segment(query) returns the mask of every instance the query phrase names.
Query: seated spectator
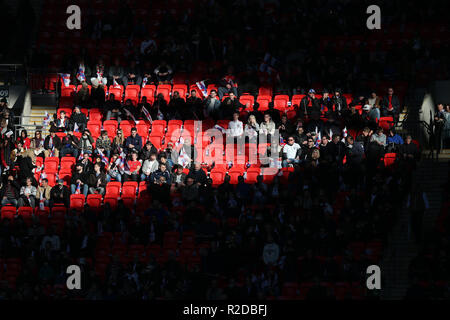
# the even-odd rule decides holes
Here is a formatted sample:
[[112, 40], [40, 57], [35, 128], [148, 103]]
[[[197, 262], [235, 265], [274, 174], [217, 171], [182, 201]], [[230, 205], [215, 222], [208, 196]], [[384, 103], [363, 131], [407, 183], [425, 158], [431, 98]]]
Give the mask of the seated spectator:
[[107, 174], [106, 178], [108, 183], [109, 181], [115, 180], [119, 182], [122, 182], [122, 177], [120, 168], [120, 164], [121, 160], [119, 158], [118, 154], [113, 154], [111, 157], [109, 165], [106, 169]]
[[281, 136], [284, 140], [287, 140], [288, 137], [294, 134], [294, 128], [290, 121], [288, 119], [287, 115], [283, 114], [281, 118], [281, 123], [278, 127], [279, 132]]
[[369, 98], [368, 99], [368, 103], [372, 108], [376, 108], [380, 109], [381, 108], [381, 104], [382, 100], [376, 93], [377, 92], [372, 92]]
[[189, 171], [188, 176], [188, 177], [192, 177], [196, 183], [200, 185], [204, 185], [206, 183], [207, 177], [206, 173], [205, 172], [202, 168], [200, 163], [195, 162]]
[[264, 120], [260, 125], [260, 134], [267, 136], [267, 142], [270, 142], [271, 136], [273, 136], [275, 134], [276, 126], [272, 119], [270, 115], [266, 113], [264, 116]]
[[289, 136], [287, 140], [287, 144], [283, 147], [283, 160], [282, 165], [285, 169], [285, 167], [293, 166], [293, 164], [297, 164], [300, 162], [300, 158], [301, 148], [299, 144], [295, 143], [295, 140], [293, 136]]
[[257, 140], [260, 128], [259, 124], [257, 123], [256, 118], [254, 115], [250, 115], [246, 124], [245, 127], [244, 131], [246, 135], [247, 138], [248, 136], [248, 141], [256, 142]]
[[2, 200], [1, 204], [3, 205], [1, 206], [12, 205], [16, 207], [17, 207], [21, 189], [20, 190], [20, 186], [16, 180], [15, 182], [14, 176], [10, 174], [11, 175], [8, 175], [7, 179], [3, 184], [1, 189], [0, 190], [0, 195]]
[[113, 140], [112, 145], [111, 152], [113, 153], [120, 154], [125, 146], [125, 138], [123, 134], [123, 130], [119, 128], [116, 132], [116, 135]]
[[386, 137], [383, 132], [383, 129], [379, 127], [373, 135], [371, 136], [370, 141], [368, 155], [371, 162], [377, 162], [383, 157], [385, 153], [386, 141]]
[[102, 108], [105, 102], [105, 89], [106, 81], [104, 77], [103, 80], [105, 82], [100, 82], [96, 77], [91, 80], [92, 84], [91, 93], [90, 99], [91, 99], [90, 103], [90, 107], [93, 108]]
[[318, 99], [320, 101], [318, 101], [320, 109], [321, 114], [327, 114], [332, 113], [332, 100], [329, 95], [329, 92], [326, 90], [324, 90], [322, 94], [323, 94], [322, 98]]
[[233, 93], [235, 95], [233, 96], [238, 96], [237, 85], [235, 81], [235, 77], [232, 75], [233, 71], [232, 67], [228, 67], [228, 74], [226, 75], [219, 81], [218, 86], [218, 91], [219, 99], [222, 100], [223, 96], [227, 94]]
[[197, 96], [197, 91], [195, 90], [191, 90], [190, 95], [186, 100], [186, 104], [185, 108], [182, 113], [183, 120], [192, 119], [198, 119], [198, 120], [202, 119], [203, 115], [203, 102], [202, 98]]
[[30, 148], [30, 149], [34, 154], [36, 157], [40, 157], [45, 158], [44, 140], [42, 137], [42, 132], [41, 130], [37, 130], [35, 133], [35, 137], [31, 139]]
[[334, 134], [332, 138], [332, 142], [330, 144], [329, 149], [332, 161], [338, 164], [338, 166], [342, 164], [343, 159], [345, 155], [345, 145], [341, 140], [341, 135], [339, 134]]
[[351, 106], [349, 111], [346, 116], [345, 121], [346, 127], [350, 129], [359, 130], [363, 125], [364, 127], [364, 122], [358, 110], [356, 110], [356, 106]]
[[126, 166], [124, 167], [128, 168], [128, 171], [125, 171], [124, 177], [124, 181], [138, 181], [139, 177], [139, 173], [142, 166], [142, 162], [138, 158], [138, 153], [135, 151], [131, 151], [131, 159], [126, 161]]
[[56, 184], [52, 189], [51, 187], [50, 198], [50, 207], [52, 207], [57, 204], [61, 204], [65, 206], [65, 207], [69, 207], [70, 203], [70, 191], [68, 187], [64, 185], [64, 181], [63, 179], [59, 179]]
[[227, 135], [228, 136], [234, 139], [242, 136], [244, 132], [243, 124], [242, 121], [239, 120], [239, 114], [240, 113], [236, 112], [234, 113], [233, 114], [233, 120], [229, 122], [228, 126]]
[[136, 62], [137, 61], [132, 60], [128, 68], [126, 68], [124, 77], [122, 79], [123, 84], [125, 88], [129, 84], [137, 85], [141, 86], [142, 82], [142, 77], [140, 76], [141, 72], [139, 68], [137, 67]]
[[379, 108], [372, 108], [369, 104], [365, 104], [362, 109], [362, 113], [361, 117], [363, 121], [363, 125], [368, 127], [371, 128], [376, 129], [377, 124], [380, 118]]
[[400, 144], [401, 146], [404, 142], [401, 136], [396, 133], [394, 128], [390, 128], [389, 130], [389, 134], [386, 141], [387, 145], [387, 151], [390, 152], [395, 152], [399, 150]]
[[24, 149], [27, 150], [30, 148], [31, 143], [31, 139], [29, 138], [28, 137], [27, 130], [23, 129], [20, 134], [20, 137], [17, 139], [21, 142]]
[[45, 157], [59, 157], [59, 153], [61, 149], [62, 146], [61, 139], [56, 135], [54, 127], [50, 130], [50, 134], [46, 137], [44, 141]]
[[25, 186], [22, 186], [20, 190], [20, 197], [18, 201], [18, 207], [23, 207], [23, 206], [35, 208], [36, 203], [36, 199], [37, 189], [36, 187], [32, 185], [32, 180], [31, 178], [27, 178], [25, 182]]
[[96, 145], [97, 154], [99, 150], [100, 151], [104, 154], [103, 155], [109, 158], [111, 153], [111, 141], [106, 130], [102, 130], [99, 139], [98, 137], [95, 145]]
[[186, 182], [184, 186], [181, 187], [181, 194], [182, 200], [186, 203], [197, 200], [199, 195], [199, 184], [195, 183], [195, 179], [191, 176], [188, 175], [186, 178]]
[[122, 113], [120, 110], [121, 106], [119, 101], [115, 99], [115, 94], [111, 93], [110, 92], [108, 100], [105, 102], [103, 110], [106, 120], [117, 120], [119, 124], [120, 123], [122, 119]]
[[149, 180], [152, 173], [158, 170], [159, 166], [159, 162], [157, 160], [157, 153], [155, 152], [151, 153], [149, 158], [144, 160], [142, 167], [141, 181], [147, 181]]
[[171, 184], [172, 182], [171, 191], [173, 193], [179, 191], [185, 184], [186, 177], [187, 177], [186, 173], [183, 172], [183, 167], [180, 165], [174, 165], [173, 172], [171, 176]]
[[82, 156], [81, 160], [77, 161], [77, 164], [81, 165], [83, 168], [83, 172], [84, 172], [89, 175], [89, 174], [93, 172], [93, 164], [91, 160], [90, 161], [90, 156], [88, 153], [84, 153]]
[[165, 99], [163, 94], [159, 93], [156, 97], [156, 98], [150, 111], [150, 112], [152, 119], [157, 120], [161, 120], [168, 119], [169, 112], [168, 107], [167, 101]]
[[100, 167], [101, 172], [106, 172], [106, 166], [107, 162], [106, 161], [109, 159], [105, 159], [105, 161], [99, 156], [96, 156], [93, 161], [92, 171], [90, 173], [94, 172], [93, 171], [93, 166], [96, 164], [98, 164]]
[[147, 141], [142, 149], [139, 154], [139, 159], [143, 160], [144, 161], [150, 158], [152, 154], [157, 154], [158, 152], [158, 151], [151, 141]]
[[151, 109], [151, 105], [148, 101], [146, 96], [142, 96], [140, 101], [137, 107], [138, 111], [138, 115], [137, 118], [141, 119], [148, 120], [147, 116], [146, 116], [142, 110], [143, 110], [144, 107], [149, 113]]
[[185, 101], [180, 95], [178, 91], [174, 91], [170, 101], [168, 105], [168, 109], [170, 113], [172, 118], [177, 119], [181, 119], [183, 113], [184, 115], [186, 107], [186, 103]]
[[134, 126], [131, 130], [131, 134], [126, 140], [124, 145], [125, 147], [125, 151], [127, 154], [133, 151], [140, 152], [142, 148], [142, 139], [137, 132], [137, 130]]
[[259, 103], [255, 102], [253, 106], [253, 111], [250, 111], [248, 115], [249, 118], [251, 115], [255, 116], [256, 120], [256, 122], [260, 124], [264, 119], [264, 113], [259, 111]]
[[307, 144], [307, 142], [308, 138], [306, 132], [305, 134], [303, 126], [298, 126], [297, 129], [297, 131], [294, 137], [296, 143], [297, 143], [301, 146]]
[[92, 155], [94, 150], [93, 147], [94, 141], [91, 135], [89, 130], [85, 129], [80, 139], [78, 144], [80, 152], [84, 154]]
[[73, 131], [69, 131], [62, 141], [62, 145], [60, 155], [61, 153], [61, 157], [64, 157], [68, 155], [66, 154], [71, 154], [76, 158], [78, 158], [79, 152], [79, 141], [77, 137], [73, 135]]
[[108, 83], [110, 83], [114, 86], [117, 82], [117, 85], [123, 85], [124, 70], [122, 66], [120, 64], [120, 59], [116, 57], [112, 66], [109, 67], [108, 72]]
[[81, 86], [82, 86], [76, 94], [75, 97], [75, 104], [76, 106], [85, 107], [89, 107], [91, 100], [90, 91], [88, 85], [86, 81], [82, 81]]
[[56, 120], [55, 124], [55, 128], [56, 126], [58, 132], [65, 132], [70, 130], [70, 119], [66, 117], [66, 113], [63, 109], [60, 113], [60, 117]]
[[78, 163], [75, 165], [75, 169], [72, 175], [71, 180], [71, 194], [84, 194], [85, 198], [87, 195], [89, 190], [88, 183], [89, 173], [84, 172], [82, 163]]
[[370, 138], [373, 132], [369, 127], [364, 127], [361, 133], [361, 134], [356, 137], [356, 141], [362, 143], [363, 146], [365, 151], [367, 151], [370, 142]]
[[47, 178], [43, 178], [40, 186], [38, 186], [36, 195], [36, 199], [41, 203], [42, 203], [44, 207], [50, 207], [51, 195], [51, 191], [53, 189], [49, 186]]
[[92, 194], [99, 194], [104, 195], [105, 193], [107, 181], [106, 180], [106, 174], [101, 171], [101, 167], [97, 162], [94, 166], [94, 172], [90, 174], [88, 183], [89, 185], [89, 193]]
[[220, 111], [221, 113], [221, 103], [219, 99], [217, 99], [217, 94], [216, 90], [211, 90], [210, 94], [206, 99], [204, 105], [204, 116], [205, 118], [209, 118], [215, 120], [219, 120], [220, 116], [221, 116]]
[[167, 169], [166, 164], [162, 163], [159, 165], [159, 169], [153, 172], [150, 176], [149, 183], [152, 184], [157, 184], [160, 182], [160, 178], [163, 177], [165, 180], [165, 182], [170, 184], [171, 182], [170, 177], [170, 173]]
[[[159, 163], [161, 164], [165, 164], [166, 166], [167, 172], [168, 170], [170, 174], [171, 173], [173, 164], [172, 159], [171, 157], [164, 152], [161, 152], [159, 155]], [[185, 145], [184, 143], [183, 148], [187, 143], [192, 147], [194, 146], [192, 145], [191, 145], [189, 140], [187, 139], [185, 139]]]
[[237, 97], [234, 93], [230, 93], [228, 97], [225, 98], [220, 107], [220, 109], [221, 117], [225, 119], [227, 118], [231, 118], [234, 112], [239, 112], [246, 107], [240, 103], [238, 98]]
[[70, 126], [70, 130], [73, 131], [78, 132], [82, 132], [86, 129], [87, 123], [87, 118], [85, 114], [81, 112], [80, 107], [76, 106], [75, 106], [72, 114], [70, 118], [71, 125]]
[[161, 63], [154, 71], [158, 84], [167, 84], [171, 82], [172, 78], [172, 74], [173, 72], [170, 66], [167, 65], [166, 61], [162, 60]]
[[400, 101], [398, 97], [399, 96], [394, 95], [394, 89], [389, 87], [387, 96], [383, 97], [383, 99], [381, 105], [381, 115], [384, 117], [389, 117], [389, 116], [393, 117], [395, 122], [397, 122], [398, 121], [398, 117], [401, 111], [400, 108]]

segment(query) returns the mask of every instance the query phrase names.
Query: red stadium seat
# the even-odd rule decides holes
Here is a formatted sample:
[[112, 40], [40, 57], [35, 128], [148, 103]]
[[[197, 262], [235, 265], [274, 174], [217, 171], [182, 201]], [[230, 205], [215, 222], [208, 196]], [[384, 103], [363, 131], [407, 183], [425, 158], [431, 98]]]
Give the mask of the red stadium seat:
[[121, 191], [121, 187], [122, 187], [121, 183], [116, 181], [112, 181], [112, 182], [107, 183], [106, 189], [105, 196], [119, 197]]
[[59, 158], [57, 157], [46, 157], [44, 163], [44, 167], [45, 173], [54, 173], [58, 172], [59, 160]]
[[115, 120], [107, 120], [103, 122], [103, 127], [107, 132], [109, 137], [115, 137], [117, 134], [118, 122]]
[[152, 104], [154, 102], [155, 98], [156, 86], [154, 85], [147, 85], [141, 89], [141, 101], [144, 96], [147, 98], [147, 102], [151, 103]]
[[73, 97], [75, 95], [76, 91], [76, 89], [74, 85], [70, 85], [66, 87], [61, 87], [61, 97], [67, 98], [68, 97]]
[[88, 206], [94, 209], [98, 209], [101, 208], [102, 202], [102, 195], [98, 194], [90, 194], [87, 196], [87, 200], [86, 202]]
[[276, 95], [274, 99], [274, 109], [276, 109], [284, 112], [288, 107], [289, 97], [288, 95]]
[[54, 206], [51, 210], [51, 214], [52, 218], [64, 218], [66, 216], [67, 212], [67, 208], [63, 206]]
[[273, 94], [273, 89], [269, 87], [260, 87], [258, 92], [258, 96], [272, 96]]
[[152, 122], [151, 129], [151, 133], [154, 134], [158, 133], [156, 134], [164, 135], [165, 133], [166, 126], [167, 124], [165, 120], [155, 120]]
[[259, 108], [258, 110], [262, 112], [268, 110], [269, 108], [269, 104], [272, 100], [272, 97], [270, 96], [259, 95], [257, 99], [257, 103], [259, 104]]
[[385, 167], [391, 167], [395, 163], [397, 155], [396, 153], [386, 153], [384, 157], [384, 163]]
[[125, 181], [122, 187], [122, 196], [132, 196], [135, 198], [138, 187], [138, 183], [133, 181], [127, 181], [126, 183]]
[[19, 207], [18, 210], [18, 216], [22, 216], [25, 219], [30, 219], [32, 217], [33, 213], [33, 208], [29, 207]]
[[225, 172], [219, 169], [213, 169], [210, 174], [210, 178], [212, 179], [212, 184], [214, 187], [218, 186], [224, 182]]
[[74, 165], [76, 162], [76, 161], [75, 157], [62, 157], [60, 163], [60, 170], [69, 169], [67, 170], [72, 170]]
[[294, 106], [298, 107], [300, 106], [301, 100], [306, 96], [304, 95], [295, 95], [292, 97], [291, 106], [294, 107]]
[[125, 90], [125, 94], [124, 101], [131, 100], [135, 106], [138, 102], [139, 98], [140, 86], [136, 85], [128, 85]]
[[102, 113], [98, 112], [94, 112], [91, 110], [89, 114], [89, 121], [98, 122], [102, 122], [103, 117]]
[[87, 128], [91, 133], [91, 135], [94, 139], [95, 141], [101, 134], [101, 130], [102, 124], [99, 120], [98, 122], [90, 120], [87, 124]]
[[161, 84], [163, 85], [158, 85], [156, 92], [156, 95], [161, 94], [163, 94], [164, 98], [168, 104], [170, 100], [170, 94], [172, 90], [172, 86], [169, 84]]
[[126, 138], [131, 135], [131, 130], [135, 125], [133, 121], [128, 120], [125, 120], [121, 121], [119, 126], [122, 130], [123, 132], [123, 136]]
[[70, 118], [73, 109], [72, 108], [68, 108], [64, 107], [62, 108], [58, 108], [57, 115], [59, 119], [60, 117], [61, 110], [62, 112], [63, 110], [66, 114], [66, 118]]
[[249, 103], [249, 107], [245, 107], [247, 108], [245, 109], [250, 111], [253, 110], [254, 100], [255, 102], [254, 96], [247, 94], [243, 94], [245, 95], [241, 95], [239, 99], [240, 103], [246, 106], [247, 103]]
[[381, 117], [379, 120], [379, 125], [384, 131], [388, 131], [392, 126], [393, 128], [394, 122], [393, 117]]
[[155, 147], [155, 148], [159, 150], [162, 146], [162, 141], [164, 137], [164, 135], [161, 135], [157, 133], [155, 134], [154, 135], [153, 132], [149, 135], [148, 139]]
[[257, 182], [257, 176], [261, 175], [260, 174], [260, 169], [258, 168], [249, 168], [247, 171], [246, 180], [244, 181], [248, 184], [253, 184]]
[[148, 139], [147, 138], [149, 134], [150, 124], [146, 122], [142, 121], [140, 121], [136, 126], [137, 131], [140, 136], [146, 139]]
[[64, 181], [64, 185], [68, 186], [69, 184], [70, 186], [70, 182], [72, 174], [72, 169], [66, 168], [62, 169], [61, 168], [58, 174], [59, 179], [63, 179]]
[[41, 167], [44, 163], [44, 161], [42, 157], [36, 157], [36, 165], [37, 167]]
[[105, 195], [104, 200], [104, 204], [110, 204], [108, 205], [112, 208], [110, 209], [115, 209], [117, 207], [118, 203], [118, 198], [110, 195]]
[[4, 218], [13, 219], [16, 214], [16, 207], [14, 206], [3, 206], [1, 209], [1, 218], [4, 219]]
[[84, 207], [85, 201], [85, 196], [82, 194], [72, 194], [70, 197], [70, 209], [73, 209], [78, 211], [82, 211]]

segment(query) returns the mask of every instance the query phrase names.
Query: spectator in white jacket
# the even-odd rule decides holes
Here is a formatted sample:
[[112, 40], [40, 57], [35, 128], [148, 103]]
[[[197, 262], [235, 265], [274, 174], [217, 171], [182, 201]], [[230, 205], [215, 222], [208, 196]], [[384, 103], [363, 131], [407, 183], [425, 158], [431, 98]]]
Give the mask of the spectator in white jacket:
[[150, 159], [145, 160], [143, 163], [141, 177], [141, 181], [144, 181], [149, 179], [151, 174], [159, 169], [159, 164], [157, 160], [157, 154], [155, 153], [150, 154]]
[[35, 204], [36, 200], [37, 189], [36, 187], [32, 185], [32, 181], [31, 178], [27, 178], [26, 181], [26, 185], [21, 187], [20, 193], [20, 197], [18, 201], [18, 207], [27, 206], [34, 208], [36, 203]]
[[239, 114], [240, 113], [237, 112], [233, 113], [233, 120], [229, 122], [228, 127], [228, 135], [233, 138], [237, 138], [243, 135], [244, 129], [243, 122], [239, 120]]
[[299, 152], [300, 154], [301, 149], [300, 145], [296, 143], [294, 137], [290, 136], [289, 135], [287, 143], [283, 148], [283, 159], [282, 166], [284, 167], [288, 167], [291, 165], [299, 163], [300, 161]]

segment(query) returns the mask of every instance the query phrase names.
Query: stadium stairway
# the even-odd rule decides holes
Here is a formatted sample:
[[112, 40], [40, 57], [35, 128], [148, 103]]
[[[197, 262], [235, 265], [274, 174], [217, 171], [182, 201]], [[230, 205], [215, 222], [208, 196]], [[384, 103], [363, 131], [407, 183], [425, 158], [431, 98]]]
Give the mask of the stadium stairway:
[[[52, 106], [32, 106], [30, 114], [26, 115], [26, 114], [23, 115], [22, 124], [24, 128], [28, 130], [28, 136], [30, 137], [34, 136], [35, 126], [39, 129], [42, 125], [46, 112], [51, 116], [56, 112], [57, 108]], [[49, 128], [42, 128], [44, 134], [47, 134]]]
[[[404, 298], [409, 285], [408, 272], [410, 263], [420, 250], [420, 246], [415, 242], [410, 225], [410, 210], [408, 209], [405, 201], [403, 209], [391, 235], [390, 235], [388, 248], [381, 265], [382, 285], [382, 298], [390, 300], [399, 300]], [[420, 184], [425, 192], [429, 203], [429, 207], [424, 214], [422, 228], [422, 232], [431, 232], [435, 222], [439, 214], [443, 199], [442, 198], [441, 185], [445, 183], [447, 177], [448, 163], [448, 159], [442, 158], [436, 161], [428, 158], [423, 153], [423, 159], [419, 164], [413, 176], [413, 184]]]

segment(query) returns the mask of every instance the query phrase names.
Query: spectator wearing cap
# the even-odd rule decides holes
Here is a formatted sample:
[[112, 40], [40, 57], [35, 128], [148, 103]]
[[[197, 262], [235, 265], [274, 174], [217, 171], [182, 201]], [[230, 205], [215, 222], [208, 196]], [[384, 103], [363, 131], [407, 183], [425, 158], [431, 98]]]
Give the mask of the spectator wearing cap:
[[375, 129], [380, 118], [380, 112], [378, 108], [372, 108], [370, 104], [367, 104], [363, 106], [362, 111], [362, 117], [364, 125]]
[[87, 118], [85, 114], [81, 112], [81, 110], [79, 106], [75, 106], [70, 118], [70, 130], [73, 131], [83, 132], [86, 128], [87, 124]]
[[398, 120], [398, 116], [400, 112], [400, 101], [398, 97], [394, 94], [394, 90], [393, 88], [389, 88], [386, 96], [384, 96], [381, 105], [382, 106], [381, 113], [383, 117], [388, 117], [390, 116], [394, 118], [394, 122]]
[[315, 97], [316, 92], [314, 89], [310, 89], [305, 97], [301, 100], [299, 108], [299, 117], [310, 116], [313, 111], [316, 112], [320, 112], [320, 101]]
[[50, 207], [52, 207], [56, 204], [62, 204], [66, 207], [69, 207], [70, 201], [70, 191], [68, 187], [64, 185], [64, 181], [63, 179], [59, 179], [56, 184], [52, 189], [51, 187], [50, 196]]
[[61, 149], [62, 145], [61, 139], [56, 135], [56, 130], [57, 129], [54, 128], [50, 129], [50, 134], [45, 138], [44, 143], [44, 147], [45, 151], [44, 152], [46, 157], [50, 157], [51, 155], [54, 157], [59, 157], [59, 153]]
[[112, 143], [111, 145], [111, 140], [108, 136], [108, 134], [106, 130], [102, 130], [101, 133], [100, 137], [98, 137], [95, 145], [96, 145], [97, 154], [99, 150], [100, 151], [108, 158], [110, 158]]
[[84, 194], [85, 198], [88, 194], [88, 182], [89, 174], [85, 172], [84, 173], [83, 166], [81, 163], [77, 163], [74, 171], [71, 178], [71, 194], [75, 194], [76, 193], [78, 188], [80, 188], [80, 193]]
[[134, 126], [131, 130], [131, 136], [127, 137], [124, 144], [126, 153], [129, 153], [133, 151], [140, 152], [142, 148], [142, 140], [141, 136], [137, 133], [137, 130]]

